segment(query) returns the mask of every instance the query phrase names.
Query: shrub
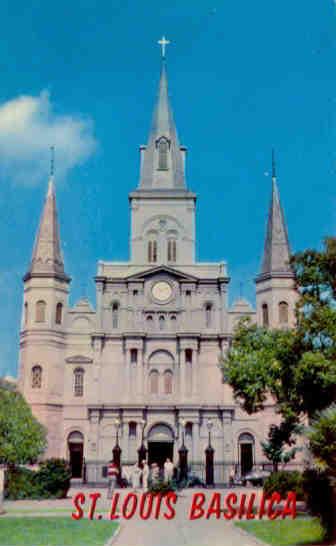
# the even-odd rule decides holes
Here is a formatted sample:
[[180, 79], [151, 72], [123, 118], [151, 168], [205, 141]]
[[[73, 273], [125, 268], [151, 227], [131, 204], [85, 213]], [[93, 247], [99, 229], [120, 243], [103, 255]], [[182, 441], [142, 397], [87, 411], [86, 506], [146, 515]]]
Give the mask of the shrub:
[[332, 488], [328, 476], [326, 472], [321, 472], [315, 469], [306, 469], [303, 474], [303, 486], [307, 508], [311, 515], [318, 516], [325, 531], [326, 537], [330, 537], [333, 526], [333, 519], [334, 519], [332, 499]]
[[5, 492], [5, 497], [12, 500], [27, 499], [38, 499], [43, 497], [43, 493], [36, 477], [36, 472], [25, 468], [12, 466], [6, 471]]
[[41, 463], [40, 468], [37, 474], [37, 478], [42, 489], [52, 497], [61, 498], [65, 498], [70, 487], [71, 471], [68, 463], [63, 459], [52, 458]]
[[297, 499], [302, 500], [304, 497], [303, 485], [303, 481], [302, 474], [297, 471], [279, 471], [277, 472], [273, 472], [265, 481], [263, 488], [264, 492], [266, 496], [271, 496], [273, 492], [278, 492], [284, 498], [290, 490], [296, 493]]
[[30, 499], [62, 498], [66, 497], [70, 484], [71, 472], [68, 464], [65, 460], [59, 459], [50, 459], [41, 463], [39, 471], [35, 471], [22, 467], [11, 466], [6, 473], [5, 497], [11, 500]]
[[167, 483], [162, 480], [158, 480], [157, 482], [151, 484], [149, 488], [149, 492], [153, 494], [160, 494], [162, 495], [167, 494], [171, 492], [175, 492], [177, 489], [176, 483], [174, 482]]

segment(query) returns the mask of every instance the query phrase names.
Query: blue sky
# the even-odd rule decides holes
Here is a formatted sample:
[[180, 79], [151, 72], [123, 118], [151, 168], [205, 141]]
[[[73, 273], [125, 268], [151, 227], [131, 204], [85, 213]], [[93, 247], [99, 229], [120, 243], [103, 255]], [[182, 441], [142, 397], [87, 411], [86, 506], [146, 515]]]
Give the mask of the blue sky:
[[46, 190], [49, 165], [49, 145], [56, 144], [57, 197], [66, 270], [72, 277], [71, 304], [85, 293], [94, 302], [94, 277], [97, 259], [127, 260], [129, 230], [128, 193], [137, 186], [139, 171], [138, 146], [146, 142], [158, 83], [160, 60], [157, 40], [164, 33], [171, 41], [167, 55], [170, 93], [181, 142], [188, 147], [187, 179], [189, 187], [198, 194], [197, 231], [197, 253], [200, 261], [226, 260], [231, 277], [231, 300], [238, 296], [241, 281], [245, 296], [254, 301], [254, 277], [258, 270], [263, 247], [271, 180], [269, 176], [272, 146], [276, 149], [278, 180], [293, 250], [319, 246], [324, 235], [336, 234], [336, 186], [335, 123], [336, 89], [335, 64], [336, 6], [334, 0], [257, 0], [129, 1], [103, 0], [10, 2], [6, 0], [0, 6], [1, 29], [0, 62], [2, 81], [0, 92], [0, 299], [0, 373], [16, 374], [18, 355], [18, 337], [22, 300], [22, 275], [26, 272]]

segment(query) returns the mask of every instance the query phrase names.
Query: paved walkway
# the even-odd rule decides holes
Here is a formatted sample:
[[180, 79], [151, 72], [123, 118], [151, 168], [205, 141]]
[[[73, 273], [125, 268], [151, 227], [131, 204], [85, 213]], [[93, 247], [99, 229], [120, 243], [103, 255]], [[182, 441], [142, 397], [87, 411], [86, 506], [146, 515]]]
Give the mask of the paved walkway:
[[[234, 524], [223, 519], [217, 520], [212, 518], [210, 519], [189, 520], [188, 517], [191, 498], [189, 490], [179, 498], [176, 507], [176, 515], [174, 519], [170, 520], [161, 519], [159, 520], [152, 519], [145, 521], [135, 517], [128, 521], [123, 520], [121, 523], [121, 530], [115, 541], [113, 542], [113, 546], [230, 546], [254, 546], [261, 543], [234, 526]], [[206, 492], [207, 497], [212, 494]]]

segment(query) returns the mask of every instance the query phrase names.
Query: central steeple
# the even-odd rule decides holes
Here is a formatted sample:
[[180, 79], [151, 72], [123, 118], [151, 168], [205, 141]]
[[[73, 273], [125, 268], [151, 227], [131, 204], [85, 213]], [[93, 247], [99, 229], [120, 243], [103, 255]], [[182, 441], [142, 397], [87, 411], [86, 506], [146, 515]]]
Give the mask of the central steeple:
[[[143, 190], [185, 190], [184, 158], [186, 149], [180, 145], [175, 124], [172, 110], [169, 99], [167, 75], [166, 62], [164, 52], [166, 51], [162, 45], [162, 65], [157, 100], [154, 110], [151, 129], [148, 140], [147, 146], [141, 147], [141, 167], [140, 180], [138, 189]], [[169, 42], [163, 39], [158, 43], [166, 45]]]

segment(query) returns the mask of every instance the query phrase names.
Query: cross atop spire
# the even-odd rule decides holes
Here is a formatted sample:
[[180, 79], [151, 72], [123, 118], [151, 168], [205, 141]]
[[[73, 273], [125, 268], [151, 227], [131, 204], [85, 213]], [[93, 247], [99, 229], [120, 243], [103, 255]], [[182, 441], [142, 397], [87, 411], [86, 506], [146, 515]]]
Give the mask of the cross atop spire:
[[165, 56], [166, 46], [170, 44], [170, 41], [168, 40], [166, 40], [165, 36], [161, 36], [163, 37], [158, 41], [158, 43], [161, 47], [161, 53], [162, 59], [165, 59]]
[[272, 150], [272, 178], [275, 179], [276, 179], [276, 169], [275, 154], [274, 147]]
[[50, 178], [53, 178], [54, 174], [54, 156], [55, 148], [56, 147], [52, 146], [50, 148], [50, 155], [51, 153], [50, 162]]

